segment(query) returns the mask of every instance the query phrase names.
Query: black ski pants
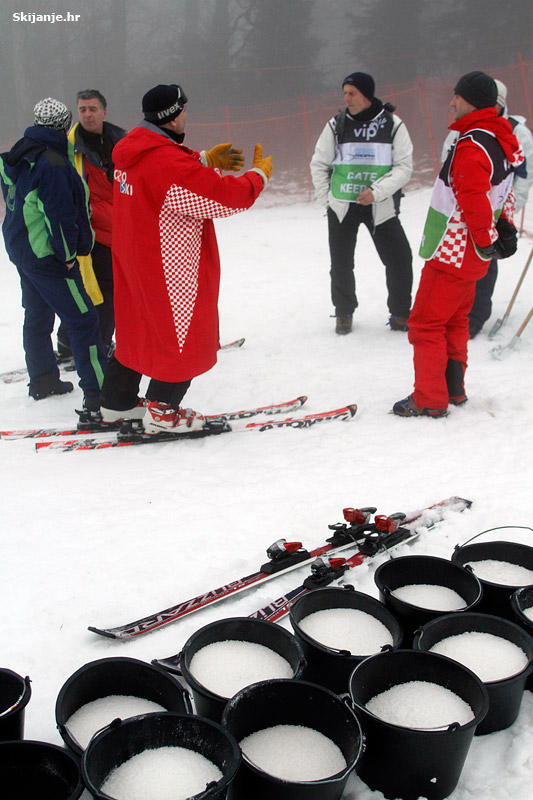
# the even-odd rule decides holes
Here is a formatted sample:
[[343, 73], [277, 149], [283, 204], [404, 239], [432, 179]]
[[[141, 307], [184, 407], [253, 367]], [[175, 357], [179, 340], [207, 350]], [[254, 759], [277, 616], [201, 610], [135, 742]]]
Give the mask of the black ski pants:
[[372, 205], [365, 206], [351, 202], [342, 223], [331, 209], [327, 211], [331, 267], [330, 271], [332, 300], [337, 316], [350, 316], [358, 306], [355, 283], [354, 266], [354, 254], [359, 226], [364, 223], [372, 238], [378, 254], [385, 267], [388, 293], [388, 307], [391, 315], [408, 317], [411, 306], [411, 295], [413, 279], [411, 248], [398, 217], [396, 216], [374, 227], [372, 216]]
[[[121, 364], [113, 355], [108, 363], [101, 392], [100, 401], [102, 407], [122, 411], [135, 407], [140, 399], [138, 395], [142, 374], [135, 371]], [[190, 379], [184, 382], [167, 382], [151, 379], [147, 388], [146, 396], [148, 400], [168, 404], [175, 410], [179, 407], [191, 383]]]
[[498, 274], [498, 263], [496, 259], [492, 259], [489, 265], [488, 270], [485, 276], [477, 281], [475, 297], [473, 305], [469, 315], [469, 320], [472, 325], [480, 329], [489, 318], [492, 312], [492, 296], [497, 278]]

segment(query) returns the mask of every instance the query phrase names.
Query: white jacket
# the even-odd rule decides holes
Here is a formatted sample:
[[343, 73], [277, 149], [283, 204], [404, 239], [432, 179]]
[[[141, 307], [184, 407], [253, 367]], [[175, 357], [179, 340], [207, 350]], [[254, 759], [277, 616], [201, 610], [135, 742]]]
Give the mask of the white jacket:
[[[526, 161], [527, 179], [515, 174], [513, 181], [513, 190], [516, 200], [516, 212], [520, 211], [526, 204], [529, 192], [533, 183], [533, 136], [526, 124], [526, 118], [515, 114], [509, 115], [505, 107], [503, 114], [507, 119], [510, 116], [518, 122], [513, 131], [517, 139], [523, 150]], [[442, 151], [442, 161], [444, 162], [449, 149], [459, 134], [455, 131], [450, 131], [444, 143]]]
[[[395, 208], [392, 196], [409, 181], [413, 168], [412, 158], [413, 146], [406, 127], [397, 116], [393, 115], [394, 123], [392, 149], [392, 169], [371, 186], [375, 199], [372, 205], [373, 222], [376, 226], [395, 216]], [[317, 200], [322, 206], [332, 208], [341, 223], [348, 210], [349, 202], [335, 199], [331, 194], [330, 187], [333, 170], [332, 163], [336, 154], [336, 139], [334, 131], [334, 117], [325, 126], [317, 142], [310, 166], [311, 174]]]

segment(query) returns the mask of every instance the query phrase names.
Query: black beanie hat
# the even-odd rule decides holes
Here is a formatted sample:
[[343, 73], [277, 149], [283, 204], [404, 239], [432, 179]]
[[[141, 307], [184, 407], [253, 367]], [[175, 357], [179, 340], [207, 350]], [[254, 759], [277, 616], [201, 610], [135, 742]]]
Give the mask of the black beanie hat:
[[371, 75], [361, 72], [354, 72], [346, 77], [341, 85], [350, 84], [356, 87], [365, 97], [371, 101], [374, 99], [375, 83]]
[[478, 71], [472, 71], [462, 76], [458, 81], [454, 89], [454, 93], [460, 96], [469, 103], [478, 109], [495, 106], [498, 95], [498, 90], [494, 79], [485, 73]]
[[142, 108], [145, 119], [157, 125], [162, 125], [176, 118], [182, 111], [187, 102], [187, 98], [180, 86], [174, 85], [158, 85], [147, 92], [142, 99]]

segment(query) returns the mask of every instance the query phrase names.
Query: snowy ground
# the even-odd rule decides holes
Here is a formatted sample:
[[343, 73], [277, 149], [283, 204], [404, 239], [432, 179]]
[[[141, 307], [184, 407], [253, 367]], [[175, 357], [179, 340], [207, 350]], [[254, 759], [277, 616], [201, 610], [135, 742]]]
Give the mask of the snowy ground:
[[[110, 451], [36, 454], [32, 440], [0, 442], [3, 493], [1, 574], [3, 629], [1, 665], [31, 677], [33, 694], [26, 711], [26, 738], [61, 743], [54, 719], [54, 702], [63, 683], [80, 665], [97, 658], [121, 654], [146, 660], [176, 654], [193, 631], [214, 619], [250, 613], [293, 586], [297, 572], [126, 645], [89, 634], [86, 626], [119, 624], [165, 607], [253, 571], [263, 561], [265, 547], [278, 538], [301, 539], [309, 548], [322, 542], [328, 524], [342, 520], [342, 507], [374, 505], [383, 513], [414, 510], [456, 493], [475, 501], [471, 511], [455, 516], [401, 551], [450, 557], [455, 544], [496, 525], [532, 525], [533, 324], [525, 331], [521, 348], [504, 361], [494, 360], [485, 330], [471, 344], [467, 407], [452, 410], [447, 419], [400, 419], [388, 413], [393, 403], [412, 389], [412, 351], [405, 335], [388, 329], [384, 274], [366, 230], [361, 232], [356, 254], [360, 306], [352, 336], [336, 337], [330, 315], [326, 222], [322, 211], [314, 205], [275, 206], [264, 199], [254, 211], [217, 223], [223, 270], [220, 309], [223, 342], [246, 336], [244, 348], [221, 354], [216, 368], [193, 382], [187, 404], [207, 413], [285, 400], [307, 393], [309, 413], [356, 402], [360, 408], [354, 421], [310, 429], [222, 436], [207, 440]], [[475, 740], [454, 799], [527, 800], [533, 780], [533, 696], [526, 692], [520, 718], [510, 730]], [[0, 417], [2, 429], [73, 423], [81, 392], [36, 403], [28, 397], [25, 383], [0, 384]], [[2, 371], [23, 365], [20, 300], [16, 273], [2, 250], [0, 262], [3, 290], [0, 300]], [[516, 256], [501, 266], [490, 325], [504, 312], [532, 245], [524, 238]], [[430, 194], [423, 190], [405, 197], [402, 218], [415, 252]], [[530, 273], [498, 342], [507, 343], [528, 312], [533, 298], [533, 277]], [[381, 800], [352, 775], [344, 795], [345, 800]], [[349, 581], [376, 595], [370, 567], [360, 567]], [[531, 542], [532, 533], [513, 530], [501, 537]], [[416, 284], [422, 262], [415, 257]]]

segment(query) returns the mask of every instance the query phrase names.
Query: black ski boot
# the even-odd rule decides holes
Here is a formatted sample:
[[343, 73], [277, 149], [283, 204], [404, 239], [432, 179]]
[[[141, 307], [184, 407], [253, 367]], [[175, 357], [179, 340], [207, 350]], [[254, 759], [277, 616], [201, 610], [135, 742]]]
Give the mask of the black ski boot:
[[53, 395], [61, 395], [69, 393], [73, 391], [73, 384], [69, 381], [61, 381], [55, 370], [41, 375], [29, 383], [29, 396], [37, 400], [41, 400]]

